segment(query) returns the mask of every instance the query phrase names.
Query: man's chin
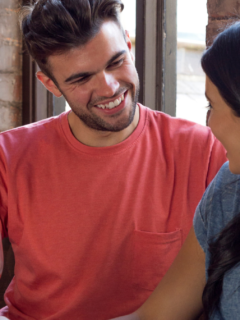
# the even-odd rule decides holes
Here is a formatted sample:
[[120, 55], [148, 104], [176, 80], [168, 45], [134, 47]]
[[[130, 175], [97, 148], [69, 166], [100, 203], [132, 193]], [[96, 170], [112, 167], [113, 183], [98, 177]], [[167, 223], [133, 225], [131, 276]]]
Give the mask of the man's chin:
[[[125, 129], [129, 126], [130, 126], [133, 121], [135, 115], [136, 107], [137, 103], [133, 103], [127, 115], [124, 115], [124, 112], [120, 112], [120, 114], [113, 115], [109, 118], [111, 118], [109, 122], [105, 120], [101, 117], [92, 112], [91, 114], [81, 113], [76, 110], [76, 108], [72, 108], [72, 112], [76, 115], [85, 126], [94, 130], [105, 132], [119, 132]], [[97, 107], [92, 107], [95, 108]], [[121, 119], [116, 119], [119, 118]]]

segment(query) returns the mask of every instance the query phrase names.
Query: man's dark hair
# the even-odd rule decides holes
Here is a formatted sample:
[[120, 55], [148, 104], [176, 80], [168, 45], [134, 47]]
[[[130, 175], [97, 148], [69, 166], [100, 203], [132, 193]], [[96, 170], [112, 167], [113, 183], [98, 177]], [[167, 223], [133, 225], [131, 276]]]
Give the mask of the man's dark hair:
[[42, 71], [53, 80], [54, 80], [47, 62], [48, 57], [52, 55], [61, 54], [71, 49], [85, 44], [95, 36], [99, 31], [101, 26], [104, 21], [111, 20], [117, 23], [121, 27], [119, 17], [119, 13], [123, 10], [124, 6], [120, 0], [37, 0], [35, 4], [23, 7], [20, 17], [20, 21], [24, 40], [29, 53], [37, 63]]

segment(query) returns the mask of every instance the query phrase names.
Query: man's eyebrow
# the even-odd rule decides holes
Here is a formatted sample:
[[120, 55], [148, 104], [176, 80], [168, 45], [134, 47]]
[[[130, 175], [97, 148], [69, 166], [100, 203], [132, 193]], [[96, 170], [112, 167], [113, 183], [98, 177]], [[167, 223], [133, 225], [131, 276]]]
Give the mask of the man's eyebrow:
[[[63, 82], [68, 83], [76, 79], [81, 78], [88, 77], [92, 75], [94, 73], [87, 72], [84, 72], [80, 73], [76, 73], [67, 78], [67, 79]], [[109, 65], [114, 62], [117, 58], [126, 53], [126, 50], [123, 50], [119, 52], [114, 55], [111, 59], [107, 61], [106, 65]]]
[[106, 65], [109, 65], [117, 59], [117, 58], [126, 53], [126, 50], [123, 50], [117, 53], [108, 61]]

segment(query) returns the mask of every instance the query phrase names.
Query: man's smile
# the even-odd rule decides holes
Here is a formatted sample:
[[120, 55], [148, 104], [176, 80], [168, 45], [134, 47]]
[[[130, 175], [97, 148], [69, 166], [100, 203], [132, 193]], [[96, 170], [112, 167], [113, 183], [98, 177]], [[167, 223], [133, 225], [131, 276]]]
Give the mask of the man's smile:
[[122, 94], [119, 98], [114, 100], [114, 101], [109, 102], [109, 103], [105, 104], [95, 105], [99, 108], [104, 109], [112, 109], [120, 105], [121, 103], [124, 99], [124, 94]]
[[94, 107], [102, 113], [108, 115], [114, 115], [123, 110], [126, 106], [128, 93], [129, 93], [129, 90], [127, 90], [120, 96], [118, 98], [107, 103], [103, 103], [99, 105], [94, 105]]

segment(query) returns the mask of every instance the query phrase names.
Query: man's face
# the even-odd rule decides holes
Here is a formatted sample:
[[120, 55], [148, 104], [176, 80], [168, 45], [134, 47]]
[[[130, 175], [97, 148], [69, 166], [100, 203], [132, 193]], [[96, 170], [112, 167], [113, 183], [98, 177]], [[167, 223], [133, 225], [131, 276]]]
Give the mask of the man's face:
[[111, 131], [115, 132], [123, 130], [130, 125], [134, 117], [139, 88], [139, 82], [132, 55], [130, 51], [131, 47], [130, 39], [125, 40], [121, 30], [117, 24], [111, 21], [104, 22], [98, 34], [84, 46], [70, 50], [67, 54], [49, 57], [49, 65], [51, 66], [52, 72], [58, 84], [58, 88], [67, 100], [72, 110], [84, 124], [93, 129], [103, 131]]

